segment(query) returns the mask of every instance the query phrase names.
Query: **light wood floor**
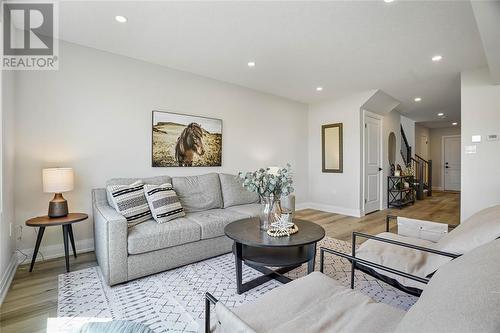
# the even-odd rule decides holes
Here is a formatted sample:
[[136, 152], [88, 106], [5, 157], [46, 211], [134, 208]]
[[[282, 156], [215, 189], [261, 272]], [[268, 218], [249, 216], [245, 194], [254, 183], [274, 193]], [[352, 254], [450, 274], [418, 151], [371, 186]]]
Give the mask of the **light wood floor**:
[[327, 236], [347, 241], [351, 239], [351, 235], [353, 231], [357, 231], [372, 234], [380, 233], [385, 231], [385, 221], [386, 215], [393, 215], [445, 223], [452, 225], [456, 225], [460, 223], [460, 194], [447, 192], [433, 192], [433, 197], [425, 197], [425, 200], [416, 201], [415, 205], [406, 207], [402, 209], [388, 209], [369, 214], [361, 218], [350, 217], [345, 215], [335, 214], [309, 209], [298, 211], [295, 217], [315, 222], [323, 226], [326, 232]]
[[[8, 293], [0, 310], [0, 333], [17, 333], [46, 332], [47, 318], [57, 316], [57, 297], [58, 275], [65, 272], [65, 265], [63, 257], [36, 263], [34, 272], [28, 273], [29, 265], [21, 265], [17, 271]], [[414, 206], [410, 206], [401, 210], [395, 209], [380, 211], [361, 218], [351, 217], [308, 209], [296, 212], [297, 217], [316, 222], [324, 227], [328, 236], [344, 240], [350, 240], [352, 231], [359, 231], [374, 234], [385, 231], [385, 216], [389, 214], [414, 218], [436, 221], [451, 224], [458, 224], [460, 220], [459, 212], [460, 194], [453, 193], [434, 192], [433, 196], [417, 202]], [[71, 267], [73, 271], [97, 265], [94, 252], [79, 254], [77, 259], [71, 259]]]

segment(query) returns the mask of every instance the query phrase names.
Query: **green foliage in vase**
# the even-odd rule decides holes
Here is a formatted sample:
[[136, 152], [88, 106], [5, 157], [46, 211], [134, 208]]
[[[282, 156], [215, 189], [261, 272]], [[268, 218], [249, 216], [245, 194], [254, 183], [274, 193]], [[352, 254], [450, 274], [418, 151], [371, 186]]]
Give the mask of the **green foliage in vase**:
[[291, 171], [291, 165], [287, 164], [285, 168], [281, 168], [275, 173], [271, 173], [269, 168], [261, 168], [252, 172], [239, 172], [238, 177], [243, 180], [242, 186], [249, 191], [258, 193], [262, 197], [273, 196], [277, 198], [291, 194], [295, 190], [292, 186], [293, 183]]

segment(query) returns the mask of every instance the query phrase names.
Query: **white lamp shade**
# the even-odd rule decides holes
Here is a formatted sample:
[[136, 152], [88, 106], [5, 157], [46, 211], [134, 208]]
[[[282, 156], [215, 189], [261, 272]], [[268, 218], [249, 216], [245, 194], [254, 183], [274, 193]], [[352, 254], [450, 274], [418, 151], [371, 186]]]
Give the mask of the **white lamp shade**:
[[43, 191], [49, 193], [60, 193], [67, 192], [73, 190], [74, 186], [74, 174], [72, 168], [48, 168], [42, 170], [43, 182]]

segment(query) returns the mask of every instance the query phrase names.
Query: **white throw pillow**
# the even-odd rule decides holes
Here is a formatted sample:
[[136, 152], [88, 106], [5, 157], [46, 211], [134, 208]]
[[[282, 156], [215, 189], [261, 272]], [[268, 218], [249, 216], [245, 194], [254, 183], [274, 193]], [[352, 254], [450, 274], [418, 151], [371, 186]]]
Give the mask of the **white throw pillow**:
[[[492, 241], [500, 237], [500, 205], [496, 205], [482, 210], [474, 214], [449, 233], [436, 243], [434, 247], [437, 250], [457, 254], [463, 254]], [[432, 255], [429, 259], [427, 274], [433, 273], [442, 265], [450, 260], [450, 258], [436, 255]]]
[[114, 208], [127, 219], [129, 228], [152, 218], [148, 203], [144, 194], [144, 183], [140, 180], [128, 185], [108, 185], [107, 190], [113, 202]]
[[160, 185], [152, 185], [148, 184], [144, 185], [144, 192], [153, 217], [158, 223], [164, 223], [177, 218], [185, 216], [185, 213], [176, 193], [173, 189], [171, 184], [168, 183]]

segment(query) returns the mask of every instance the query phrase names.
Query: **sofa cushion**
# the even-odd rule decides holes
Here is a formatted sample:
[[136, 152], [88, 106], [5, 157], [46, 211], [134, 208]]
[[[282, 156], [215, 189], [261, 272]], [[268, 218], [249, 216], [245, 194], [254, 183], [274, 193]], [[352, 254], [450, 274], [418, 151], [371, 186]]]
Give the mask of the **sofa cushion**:
[[500, 252], [500, 240], [496, 240], [471, 251], [441, 267], [434, 275], [426, 288], [417, 302], [409, 311], [397, 327], [396, 332], [400, 333], [423, 332], [483, 332], [487, 333], [500, 332], [500, 262], [497, 257]]
[[326, 332], [392, 332], [406, 312], [382, 303], [377, 303], [370, 298], [358, 292], [344, 287], [334, 280], [318, 272], [314, 272], [306, 276], [293, 281], [270, 291], [252, 303], [247, 303], [233, 309], [233, 312], [257, 332], [309, 332], [313, 333]]
[[219, 333], [257, 333], [236, 315], [228, 308], [222, 302], [218, 301], [215, 306], [215, 311], [217, 319], [216, 329], [212, 331]]
[[[423, 277], [427, 276], [427, 266], [432, 255], [426, 252], [369, 239], [362, 243], [356, 251], [356, 257], [418, 276]], [[435, 245], [432, 241], [403, 236], [387, 232], [376, 235], [379, 237], [402, 242], [424, 247], [431, 248]], [[379, 273], [396, 280], [405, 287], [411, 287], [421, 289], [425, 288], [425, 284], [380, 270], [373, 269]]]
[[[496, 205], [482, 210], [474, 214], [438, 241], [435, 246], [437, 250], [459, 254], [463, 254], [500, 237], [500, 205]], [[445, 263], [450, 261], [450, 258], [434, 255], [431, 260], [427, 273], [430, 274]]]
[[172, 183], [174, 188], [185, 211], [188, 212], [192, 212], [203, 211], [216, 208], [222, 208], [223, 206], [219, 177], [216, 173], [213, 173], [204, 175], [184, 177], [172, 177]]
[[185, 213], [181, 204], [180, 203], [176, 193], [173, 189], [171, 184], [167, 183], [167, 184], [158, 185], [146, 184], [144, 186], [144, 190], [147, 201], [153, 217], [158, 223], [164, 223], [177, 218], [185, 216]]
[[250, 204], [234, 206], [227, 208], [227, 210], [233, 211], [245, 215], [245, 217], [258, 217], [260, 214], [262, 210], [262, 205], [258, 203], [254, 204]]
[[205, 239], [217, 237], [224, 235], [224, 229], [226, 225], [232, 222], [246, 218], [247, 217], [243, 214], [225, 209], [213, 209], [208, 211], [188, 213], [186, 217], [190, 220], [195, 222], [200, 225], [201, 231], [201, 239]]
[[107, 185], [107, 191], [110, 195], [116, 211], [126, 218], [129, 227], [132, 227], [147, 220], [152, 218], [152, 216], [144, 192], [144, 184], [140, 180], [128, 185]]
[[254, 203], [258, 203], [260, 199], [257, 193], [249, 191], [242, 187], [243, 182], [237, 175], [223, 174], [219, 174], [223, 200], [223, 207], [226, 208], [237, 205], [250, 204]]
[[183, 244], [200, 240], [201, 230], [200, 226], [196, 223], [185, 218], [179, 218], [165, 223], [158, 223], [152, 219], [138, 225], [130, 230], [128, 236], [128, 254], [138, 254], [158, 250]]
[[[158, 185], [166, 183], [171, 183], [171, 177], [167, 176], [154, 176], [156, 177], [136, 178], [112, 178], [106, 182], [106, 189], [110, 185], [126, 185], [131, 184], [140, 180], [145, 184], [153, 184]], [[115, 208], [113, 201], [108, 191], [107, 196], [109, 205]]]

